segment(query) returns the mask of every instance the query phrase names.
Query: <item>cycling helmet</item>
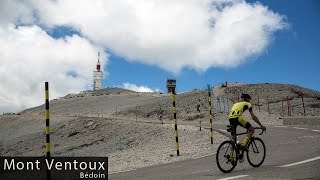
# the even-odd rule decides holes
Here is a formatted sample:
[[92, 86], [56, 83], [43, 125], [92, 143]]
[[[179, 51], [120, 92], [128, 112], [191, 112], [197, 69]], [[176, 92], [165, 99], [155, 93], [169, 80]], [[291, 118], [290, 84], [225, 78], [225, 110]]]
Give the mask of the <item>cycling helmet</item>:
[[242, 93], [241, 98], [244, 99], [251, 100], [251, 98], [249, 94]]

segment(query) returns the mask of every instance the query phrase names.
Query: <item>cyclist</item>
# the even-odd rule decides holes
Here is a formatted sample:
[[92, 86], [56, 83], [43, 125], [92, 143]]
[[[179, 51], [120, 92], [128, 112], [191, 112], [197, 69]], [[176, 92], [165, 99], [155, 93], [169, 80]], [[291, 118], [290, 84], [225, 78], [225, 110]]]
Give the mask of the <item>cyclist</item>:
[[230, 125], [239, 125], [247, 129], [248, 131], [244, 139], [241, 143], [240, 147], [242, 148], [246, 148], [248, 142], [254, 133], [254, 129], [249, 122], [248, 122], [242, 117], [244, 111], [249, 110], [250, 113], [253, 120], [258, 124], [259, 124], [262, 130], [266, 130], [266, 127], [261, 124], [259, 120], [255, 115], [253, 112], [251, 103], [250, 102], [251, 98], [249, 94], [244, 94], [244, 92], [241, 96], [242, 101], [234, 104], [229, 115], [229, 119]]

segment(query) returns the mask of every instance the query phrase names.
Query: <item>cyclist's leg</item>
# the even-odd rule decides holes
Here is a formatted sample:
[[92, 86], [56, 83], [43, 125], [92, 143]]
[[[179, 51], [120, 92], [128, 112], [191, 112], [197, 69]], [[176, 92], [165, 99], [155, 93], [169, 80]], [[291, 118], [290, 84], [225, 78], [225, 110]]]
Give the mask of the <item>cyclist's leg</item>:
[[249, 122], [247, 122], [241, 115], [238, 119], [240, 126], [241, 126], [247, 129], [248, 131], [248, 132], [245, 137], [241, 144], [241, 145], [245, 147], [246, 146], [248, 142], [251, 138], [254, 133], [254, 129]]
[[[230, 155], [230, 159], [232, 163], [234, 161], [237, 159], [235, 157], [236, 155], [233, 147], [231, 147], [229, 155]], [[230, 118], [229, 121], [230, 125], [234, 126], [238, 127], [236, 126], [240, 123], [238, 123], [238, 118]]]

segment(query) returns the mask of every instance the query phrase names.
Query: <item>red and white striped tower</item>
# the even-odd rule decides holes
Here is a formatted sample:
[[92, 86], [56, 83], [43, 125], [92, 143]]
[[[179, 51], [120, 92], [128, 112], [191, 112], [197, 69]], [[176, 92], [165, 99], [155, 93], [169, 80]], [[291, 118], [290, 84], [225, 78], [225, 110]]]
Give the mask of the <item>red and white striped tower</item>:
[[98, 52], [98, 60], [96, 68], [97, 71], [100, 71], [100, 52]]
[[98, 52], [98, 61], [96, 66], [96, 70], [94, 71], [93, 80], [93, 90], [98, 90], [102, 89], [102, 81], [103, 73], [100, 69], [101, 65], [100, 64], [100, 52]]

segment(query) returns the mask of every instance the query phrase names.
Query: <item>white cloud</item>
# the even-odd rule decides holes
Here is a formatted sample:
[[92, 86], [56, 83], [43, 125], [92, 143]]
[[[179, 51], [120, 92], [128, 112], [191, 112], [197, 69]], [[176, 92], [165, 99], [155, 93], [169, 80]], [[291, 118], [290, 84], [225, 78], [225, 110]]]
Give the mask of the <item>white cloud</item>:
[[160, 92], [160, 90], [158, 89], [152, 89], [146, 86], [139, 86], [134, 84], [128, 83], [130, 82], [126, 82], [121, 86], [119, 87], [130, 90], [137, 92]]
[[[44, 103], [44, 82], [48, 80], [50, 88], [50, 99], [60, 97], [73, 92], [79, 92], [92, 84], [93, 72], [97, 58], [98, 47], [94, 46], [87, 40], [76, 35], [58, 39], [54, 39], [37, 26], [26, 26], [16, 27], [11, 25], [6, 27], [0, 27], [0, 80], [1, 84], [0, 89], [0, 111], [4, 112], [20, 110]], [[102, 64], [107, 63], [106, 54], [103, 54]]]
[[228, 0], [207, 0], [203, 1], [193, 0], [184, 1], [180, 0], [144, 0], [140, 1], [112, 0], [105, 1], [101, 0], [92, 1], [88, 0], [57, 0], [55, 1], [39, 1], [35, 4], [42, 21], [49, 26], [62, 25], [70, 25], [76, 28], [86, 37], [110, 49], [129, 60], [157, 66], [172, 72], [179, 72], [182, 68], [186, 67], [200, 71], [204, 71], [211, 67], [234, 67], [246, 62], [249, 57], [257, 56], [264, 52], [272, 40], [272, 35], [277, 31], [286, 27], [285, 17], [276, 13], [259, 3], [250, 4], [243, 0], [232, 1]]
[[29, 24], [35, 21], [36, 17], [34, 16], [33, 11], [32, 3], [28, 1], [10, 0], [1, 0], [0, 3], [0, 24], [1, 26], [5, 26], [9, 23], [16, 22], [14, 23], [25, 24]]

